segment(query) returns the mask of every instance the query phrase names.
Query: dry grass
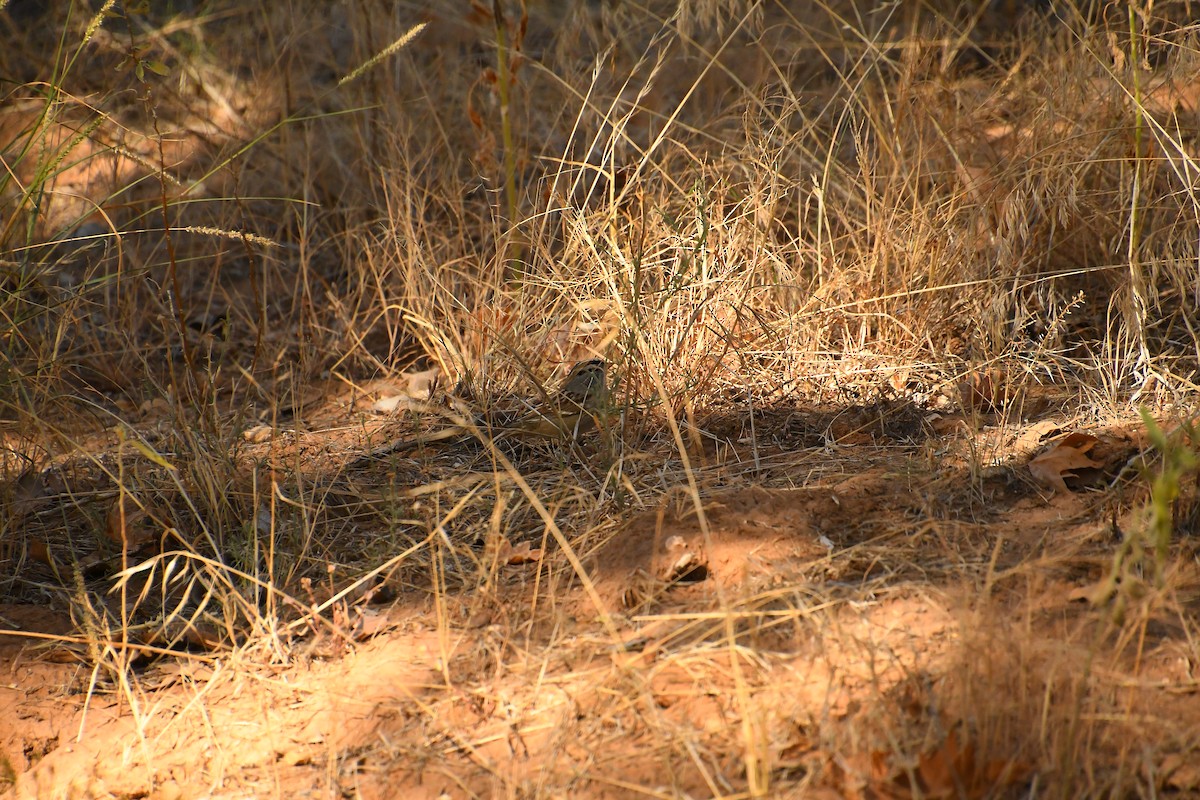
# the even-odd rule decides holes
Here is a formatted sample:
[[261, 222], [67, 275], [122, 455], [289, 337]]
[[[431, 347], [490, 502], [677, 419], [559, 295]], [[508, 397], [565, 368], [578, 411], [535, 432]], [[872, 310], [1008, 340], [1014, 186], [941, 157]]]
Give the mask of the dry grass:
[[[41, 603], [45, 619], [3, 624], [7, 638], [31, 631], [87, 666], [79, 725], [124, 743], [30, 757], [33, 732], [6, 733], [4, 761], [19, 795], [78, 796], [162, 791], [289, 796], [300, 789], [376, 796], [403, 785], [413, 796], [1125, 796], [1196, 791], [1197, 689], [1196, 442], [1192, 427], [1200, 350], [1195, 128], [1200, 108], [1200, 56], [1187, 2], [1096, 8], [1089, 4], [528, 3], [403, 5], [279, 3], [263, 9], [182, 1], [110, 14], [13, 2], [0, 15], [4, 103], [0, 111], [0, 399], [5, 610]], [[611, 362], [618, 408], [604, 431], [577, 441], [467, 442], [362, 458], [373, 446], [452, 423], [447, 391], [477, 410], [517, 397], [544, 398], [574, 362], [595, 356]], [[1036, 485], [1025, 465], [1054, 433], [1089, 430], [1095, 467], [1064, 495]], [[1161, 437], [1135, 415], [1139, 404], [1167, 423]], [[96, 693], [116, 697], [112, 720], [94, 708]]]

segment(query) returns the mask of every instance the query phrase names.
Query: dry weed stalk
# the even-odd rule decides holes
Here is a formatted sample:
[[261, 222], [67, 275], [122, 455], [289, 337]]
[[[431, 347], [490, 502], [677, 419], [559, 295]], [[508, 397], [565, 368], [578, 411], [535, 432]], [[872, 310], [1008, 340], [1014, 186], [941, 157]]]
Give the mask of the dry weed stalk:
[[[502, 793], [551, 793], [571, 783], [554, 766], [577, 735], [602, 744], [621, 726], [657, 746], [681, 790], [768, 797], [780, 784], [837, 785], [845, 792], [976, 793], [988, 779], [1011, 788], [1031, 771], [1060, 795], [1139, 789], [1134, 685], [1115, 676], [1143, 660], [1147, 631], [1169, 624], [1194, 646], [1193, 575], [1166, 545], [1155, 551], [1155, 581], [1122, 594], [1123, 615], [1099, 606], [1064, 611], [1058, 639], [1032, 621], [1053, 578], [1104, 559], [1077, 530], [1016, 555], [977, 544], [995, 497], [1023, 489], [1009, 464], [1029, 415], [1071, 405], [1076, 419], [1142, 401], [1192, 403], [1198, 370], [1195, 163], [1189, 120], [1198, 112], [1194, 32], [1147, 2], [1115, 21], [1069, 1], [1011, 31], [998, 4], [706, 3], [433, 6], [427, 26], [370, 1], [223, 10], [202, 16], [106, 5], [82, 21], [70, 3], [44, 13], [56, 36], [0, 54], [7, 103], [0, 113], [0, 415], [17, 429], [0, 464], [14, 479], [3, 552], [51, 572], [78, 615], [87, 658], [137, 704], [133, 661], [190, 645], [285, 663], [314, 657], [301, 638], [355, 647], [354, 604], [385, 591], [428, 599], [445, 695], [413, 703], [410, 720], [438, 733], [416, 749], [486, 773]], [[631, 513], [690, 520], [706, 553], [726, 546], [712, 518], [729, 483], [806, 484], [837, 498], [836, 480], [890, 459], [889, 486], [920, 521], [873, 518], [858, 541], [829, 526], [830, 553], [772, 584], [716, 582], [704, 609], [648, 613], [685, 590], [673, 576], [639, 575], [628, 607], [617, 607], [595, 568]], [[602, 356], [619, 375], [620, 421], [594, 439], [511, 448], [494, 441], [345, 467], [385, 425], [419, 427], [446, 416], [437, 391], [450, 389], [484, 408], [509, 393], [537, 399], [578, 360]], [[386, 424], [367, 411], [372, 386], [420, 361], [441, 373], [435, 391]], [[506, 729], [453, 716], [459, 692], [502, 705], [490, 674], [521, 670]], [[549, 730], [542, 762], [525, 774], [500, 771], [496, 743]], [[962, 463], [925, 426], [962, 402]], [[891, 608], [930, 614], [929, 642], [886, 625]], [[118, 562], [107, 607], [82, 566]], [[626, 646], [629, 626], [655, 623], [663, 632], [644, 654]], [[504, 544], [540, 554], [526, 579], [503, 560]], [[10, 578], [5, 588], [34, 595], [53, 583]], [[107, 531], [94, 560], [75, 532]], [[587, 779], [627, 789], [610, 763]], [[27, 476], [63, 484], [37, 493]], [[155, 534], [133, 547], [135, 522]]]

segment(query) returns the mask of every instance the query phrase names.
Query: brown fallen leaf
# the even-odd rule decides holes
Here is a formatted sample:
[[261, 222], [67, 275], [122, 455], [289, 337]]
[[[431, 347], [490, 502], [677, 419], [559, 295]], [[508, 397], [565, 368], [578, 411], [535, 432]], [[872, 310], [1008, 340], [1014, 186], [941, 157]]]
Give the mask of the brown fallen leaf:
[[441, 369], [436, 365], [423, 371], [408, 373], [404, 376], [407, 380], [406, 392], [410, 397], [423, 400], [431, 398], [441, 379]]
[[963, 410], [969, 412], [989, 413], [997, 411], [1009, 403], [1012, 398], [1007, 376], [1002, 370], [995, 369], [969, 376], [958, 384], [958, 389]]
[[875, 751], [835, 756], [832, 761], [834, 782], [843, 797], [903, 800], [921, 798], [981, 800], [988, 797], [1008, 795], [1002, 790], [1025, 782], [1032, 771], [1030, 766], [1014, 758], [987, 759], [981, 756], [974, 742], [952, 730], [939, 745], [920, 753], [914, 769], [902, 767], [908, 760], [891, 751]]
[[1075, 469], [1098, 468], [1104, 465], [1086, 456], [1087, 451], [1095, 445], [1098, 439], [1088, 434], [1072, 433], [1043, 453], [1030, 460], [1029, 469], [1035, 480], [1057, 492], [1065, 494], [1071, 493], [1064, 480], [1065, 477], [1073, 477]]
[[533, 548], [531, 541], [526, 541], [514, 546], [507, 537], [501, 536], [498, 543], [497, 556], [497, 562], [502, 565], [516, 565], [539, 561], [543, 554], [543, 550]]
[[249, 443], [254, 444], [260, 444], [269, 441], [275, 430], [272, 426], [264, 424], [257, 424], [248, 428], [242, 432], [243, 439]]
[[1195, 792], [1200, 789], [1200, 766], [1196, 762], [1194, 752], [1190, 754], [1172, 753], [1164, 757], [1157, 770], [1157, 784], [1160, 788], [1173, 790], [1179, 792]]
[[700, 557], [691, 551], [687, 551], [682, 554], [668, 569], [662, 579], [667, 583], [693, 583], [705, 580], [709, 574], [708, 565], [702, 561]]
[[228, 640], [221, 628], [211, 621], [191, 620], [175, 617], [166, 620], [160, 625], [147, 627], [140, 632], [139, 638], [143, 644], [164, 647], [172, 647], [182, 643], [197, 649], [211, 651], [218, 650], [227, 644]]
[[1069, 434], [1056, 444], [1068, 446], [1076, 449], [1082, 452], [1087, 452], [1098, 443], [1099, 438], [1090, 434], [1076, 431]]
[[30, 559], [51, 567], [57, 570], [57, 565], [52, 555], [48, 544], [40, 539], [30, 539], [26, 545], [26, 554]]
[[358, 641], [365, 641], [397, 626], [396, 622], [389, 614], [376, 610], [358, 608], [357, 617], [352, 628], [352, 638]]
[[844, 797], [856, 799], [897, 796], [890, 790], [896, 773], [891, 764], [891, 760], [888, 753], [883, 751], [873, 751], [850, 755], [838, 754], [833, 757], [832, 766], [835, 785]]
[[492, 624], [495, 618], [495, 610], [491, 608], [482, 608], [473, 612], [469, 617], [466, 623], [466, 627], [470, 629], [477, 629], [486, 627]]
[[516, 565], [540, 561], [543, 554], [543, 550], [539, 548], [532, 548], [532, 543], [529, 541], [525, 541], [515, 546], [510, 545], [506, 553], [503, 553], [504, 563], [508, 565]]
[[960, 743], [957, 733], [951, 731], [940, 748], [923, 753], [919, 756], [916, 774], [922, 790], [920, 796], [931, 798], [981, 798], [990, 796], [999, 788], [1016, 784], [1024, 780], [1029, 771], [1027, 767], [1015, 761], [998, 759], [983, 761], [978, 756], [973, 742]]

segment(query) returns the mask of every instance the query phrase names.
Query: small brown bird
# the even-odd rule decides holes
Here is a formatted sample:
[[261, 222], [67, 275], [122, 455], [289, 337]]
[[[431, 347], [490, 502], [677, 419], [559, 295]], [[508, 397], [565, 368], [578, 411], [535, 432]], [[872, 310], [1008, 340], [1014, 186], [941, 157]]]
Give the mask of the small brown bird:
[[378, 458], [408, 448], [440, 442], [452, 443], [482, 437], [495, 441], [512, 437], [533, 436], [550, 438], [563, 437], [575, 438], [598, 427], [608, 410], [609, 400], [606, 363], [600, 358], [576, 364], [558, 389], [548, 397], [548, 403], [527, 402], [520, 411], [500, 416], [476, 419], [473, 424], [452, 425], [442, 430], [399, 440], [369, 452], [368, 457]]
[[598, 423], [597, 417], [605, 412], [608, 404], [607, 365], [599, 358], [575, 364], [561, 386], [550, 398], [550, 406], [536, 407], [513, 422], [512, 427], [521, 432], [550, 436], [567, 433], [573, 437], [595, 428]]

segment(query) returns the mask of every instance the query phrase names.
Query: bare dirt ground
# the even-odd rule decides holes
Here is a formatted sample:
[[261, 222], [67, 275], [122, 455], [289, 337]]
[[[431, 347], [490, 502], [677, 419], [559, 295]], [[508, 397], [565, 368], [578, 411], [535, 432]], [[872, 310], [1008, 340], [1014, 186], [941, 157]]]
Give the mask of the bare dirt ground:
[[[1169, 794], [1200, 792], [1200, 700], [1190, 637], [1200, 581], [1190, 547], [1172, 557], [1165, 590], [1127, 597], [1123, 610], [1098, 596], [1133, 513], [1113, 511], [1130, 482], [1119, 473], [1145, 444], [1133, 420], [1069, 421], [1054, 413], [1020, 425], [927, 411], [888, 435], [888, 410], [829, 416], [793, 408], [761, 415], [757, 449], [744, 436], [697, 455], [704, 484], [702, 512], [684, 492], [667, 492], [654, 507], [593, 521], [588, 532], [562, 527], [588, 577], [583, 582], [536, 517], [506, 536], [525, 539], [527, 558], [480, 541], [474, 565], [447, 547], [441, 556], [396, 558], [382, 595], [337, 605], [326, 628], [294, 634], [272, 664], [271, 651], [284, 645], [279, 630], [240, 635], [241, 647], [144, 659], [123, 677], [92, 667], [87, 645], [5, 636], [2, 651], [3, 752], [13, 772], [16, 797], [481, 796], [743, 796], [754, 782], [772, 796], [1026, 796], [1038, 771], [1070, 768], [1080, 741], [1056, 741], [1059, 715], [1090, 731], [1087, 744]], [[474, 469], [485, 448], [474, 442], [415, 457], [330, 470], [324, 496], [345, 498], [340, 515], [353, 520], [393, 502], [418, 515], [436, 499], [444, 509], [480, 485], [511, 485], [505, 474]], [[1084, 430], [1095, 434], [1094, 463], [1057, 493], [1033, 480], [1028, 460], [1057, 436]], [[588, 441], [554, 448], [559, 464], [524, 477], [592, 490], [602, 454]], [[335, 419], [331, 410], [322, 429], [294, 436], [290, 447], [324, 453], [312, 463], [335, 468], [338, 451], [362, 452], [328, 431], [378, 427], [389, 415]], [[11, 632], [66, 634], [79, 631], [59, 603], [0, 609]], [[1112, 775], [1077, 775], [1071, 793], [1098, 794]], [[66, 495], [40, 497], [26, 513], [60, 514]], [[994, 452], [997, 466], [970, 474], [971, 449]], [[805, 430], [824, 425], [831, 436], [825, 446], [805, 445]], [[1132, 637], [1118, 615], [1139, 620]]]

